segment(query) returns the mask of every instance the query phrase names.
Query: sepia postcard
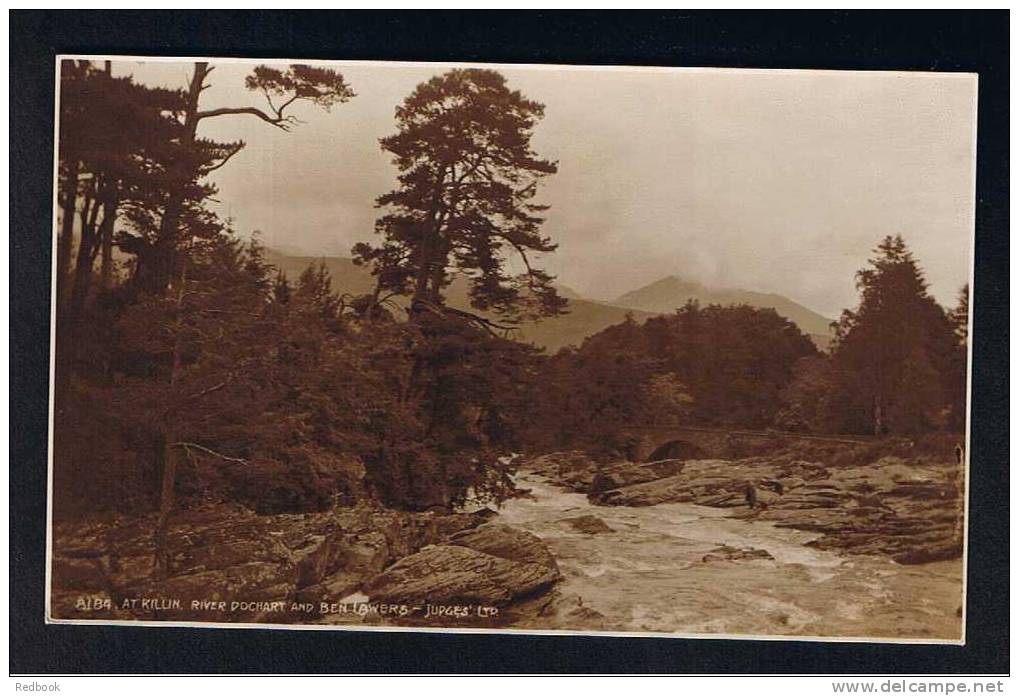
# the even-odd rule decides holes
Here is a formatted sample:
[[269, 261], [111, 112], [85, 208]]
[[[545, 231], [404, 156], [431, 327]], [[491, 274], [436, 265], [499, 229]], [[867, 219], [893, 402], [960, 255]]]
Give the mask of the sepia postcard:
[[62, 56], [57, 59], [47, 622], [143, 625], [200, 625], [311, 629], [457, 631], [961, 643], [965, 635], [970, 310], [975, 198], [976, 74], [939, 73]]

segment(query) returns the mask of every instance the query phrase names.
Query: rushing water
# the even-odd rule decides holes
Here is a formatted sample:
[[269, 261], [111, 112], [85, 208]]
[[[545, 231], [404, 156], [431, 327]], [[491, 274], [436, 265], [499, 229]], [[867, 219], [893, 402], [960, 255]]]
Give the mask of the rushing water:
[[[694, 634], [836, 636], [958, 640], [961, 628], [962, 567], [958, 561], [903, 567], [887, 559], [820, 551], [804, 545], [817, 535], [760, 522], [735, 519], [725, 510], [686, 504], [665, 504], [649, 507], [601, 507], [591, 505], [584, 495], [561, 490], [534, 474], [525, 472], [517, 476], [518, 487], [531, 490], [529, 496], [511, 499], [499, 509], [500, 521], [531, 531], [546, 542], [556, 557], [564, 578], [558, 587], [564, 606], [574, 604], [597, 618], [598, 627], [613, 631]], [[766, 550], [773, 559], [731, 560], [703, 558], [718, 547]], [[567, 519], [594, 514], [613, 530], [594, 534], [577, 531]], [[528, 622], [529, 627], [563, 629], [596, 627], [590, 624], [576, 626], [561, 612], [555, 616]]]

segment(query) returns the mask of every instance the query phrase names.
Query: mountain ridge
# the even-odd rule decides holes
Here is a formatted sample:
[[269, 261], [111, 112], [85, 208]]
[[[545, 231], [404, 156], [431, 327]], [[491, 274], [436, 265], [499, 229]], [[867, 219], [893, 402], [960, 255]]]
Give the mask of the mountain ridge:
[[[542, 347], [552, 353], [566, 346], [578, 346], [588, 337], [631, 316], [635, 321], [642, 322], [653, 316], [670, 313], [690, 299], [696, 299], [703, 304], [744, 304], [773, 309], [795, 323], [823, 349], [827, 346], [829, 334], [828, 319], [781, 295], [733, 289], [712, 289], [671, 275], [619, 296], [615, 301], [602, 302], [585, 298], [566, 286], [558, 286], [562, 295], [568, 299], [568, 313], [536, 322], [523, 322], [516, 331], [515, 338]], [[323, 263], [331, 276], [333, 290], [340, 294], [361, 295], [372, 291], [374, 281], [369, 269], [355, 264], [351, 258], [339, 256], [292, 256], [273, 249], [266, 249], [266, 260], [294, 282], [309, 265]], [[456, 308], [469, 309], [468, 284], [464, 278], [456, 278], [447, 290], [447, 303]]]
[[669, 275], [621, 295], [612, 301], [613, 305], [656, 313], [670, 313], [690, 300], [697, 300], [701, 305], [714, 304], [724, 305], [743, 304], [774, 310], [794, 323], [806, 334], [828, 337], [832, 320], [785, 296], [775, 293], [767, 293], [737, 288], [714, 288], [673, 275]]

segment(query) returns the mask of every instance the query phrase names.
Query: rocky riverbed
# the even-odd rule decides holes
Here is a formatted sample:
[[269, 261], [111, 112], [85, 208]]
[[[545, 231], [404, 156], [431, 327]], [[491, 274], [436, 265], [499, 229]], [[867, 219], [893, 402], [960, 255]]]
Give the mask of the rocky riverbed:
[[92, 619], [476, 627], [696, 634], [785, 635], [958, 639], [961, 631], [960, 486], [955, 466], [885, 457], [866, 464], [828, 465], [789, 457], [598, 464], [578, 452], [563, 452], [523, 461], [517, 474], [519, 495], [496, 509], [454, 514], [396, 512], [364, 505], [319, 513], [260, 516], [242, 508], [222, 505], [176, 513], [167, 538], [167, 568], [154, 566], [154, 517], [104, 519], [54, 527], [51, 614], [56, 619]]
[[586, 493], [572, 492], [535, 471], [524, 471], [517, 480], [530, 494], [510, 501], [500, 512], [500, 520], [536, 534], [551, 548], [563, 577], [536, 612], [517, 623], [518, 627], [540, 629], [602, 630], [617, 632], [920, 639], [959, 640], [961, 630], [962, 566], [960, 558], [915, 565], [902, 565], [886, 555], [854, 554], [821, 546], [822, 533], [780, 526], [773, 522], [749, 518], [737, 508], [717, 508], [682, 501], [639, 506], [594, 505]]
[[681, 460], [675, 459], [644, 463], [624, 462], [601, 466], [578, 452], [563, 452], [535, 458], [527, 464], [527, 469], [577, 492], [586, 493], [594, 505], [640, 507], [679, 502], [733, 509], [738, 517], [819, 533], [811, 544], [819, 548], [838, 548], [854, 553], [888, 555], [903, 565], [958, 558], [962, 554], [962, 489], [961, 468], [949, 460], [929, 458], [908, 460], [892, 455], [839, 466], [785, 456], [755, 457], [733, 460], [711, 459]]
[[396, 562], [483, 525], [492, 513], [445, 515], [400, 512], [362, 506], [319, 513], [259, 516], [240, 506], [218, 505], [198, 510], [181, 510], [173, 516], [166, 543], [168, 563], [163, 571], [156, 568], [154, 538], [155, 516], [108, 519], [54, 526], [53, 535], [51, 615], [59, 619], [132, 619], [243, 622], [314, 622], [322, 619], [323, 607], [356, 592]]

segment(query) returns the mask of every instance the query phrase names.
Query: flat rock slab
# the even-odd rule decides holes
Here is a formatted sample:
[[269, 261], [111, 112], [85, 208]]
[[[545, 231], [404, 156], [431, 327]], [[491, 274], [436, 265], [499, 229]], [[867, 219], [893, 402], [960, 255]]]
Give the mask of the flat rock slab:
[[447, 543], [454, 545], [465, 547], [503, 559], [518, 562], [539, 564], [558, 572], [558, 567], [554, 557], [541, 539], [533, 534], [507, 525], [490, 523], [452, 535]]
[[601, 467], [593, 459], [581, 452], [572, 450], [551, 453], [533, 458], [525, 463], [524, 468], [547, 478], [574, 491], [587, 493], [596, 475]]
[[598, 469], [587, 492], [590, 501], [598, 505], [639, 507], [671, 503], [687, 503], [735, 509], [734, 515], [747, 519], [757, 519], [824, 535], [810, 544], [822, 548], [888, 556], [905, 565], [949, 559], [961, 555], [962, 486], [959, 468], [954, 462], [884, 457], [866, 464], [832, 465], [777, 456], [726, 460], [689, 460], [680, 462], [624, 463]]
[[657, 480], [679, 474], [684, 468], [685, 460], [669, 459], [639, 464], [628, 463], [617, 464], [600, 470], [594, 477], [588, 491], [591, 494]]
[[430, 546], [399, 561], [364, 585], [363, 592], [373, 600], [414, 604], [477, 604], [493, 606], [504, 606], [522, 598], [535, 596], [552, 587], [561, 576], [554, 558], [543, 541], [531, 533], [502, 524], [487, 524], [480, 527], [453, 535], [446, 544]]
[[501, 606], [551, 587], [559, 578], [559, 571], [539, 563], [512, 561], [466, 547], [450, 545], [430, 546], [417, 553], [402, 559], [366, 584], [362, 590], [374, 601], [397, 602], [415, 605], [432, 604], [474, 604]]

